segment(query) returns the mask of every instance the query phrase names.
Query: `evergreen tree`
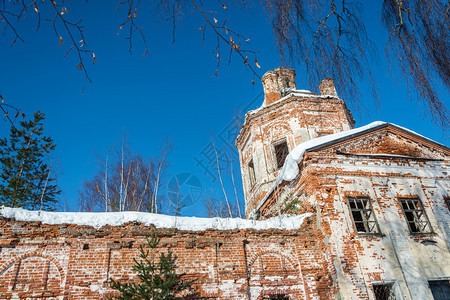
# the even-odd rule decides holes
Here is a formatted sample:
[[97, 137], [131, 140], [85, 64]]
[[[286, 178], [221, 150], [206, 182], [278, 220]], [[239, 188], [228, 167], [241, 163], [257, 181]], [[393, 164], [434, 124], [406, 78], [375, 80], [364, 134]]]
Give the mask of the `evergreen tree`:
[[122, 283], [112, 280], [112, 288], [120, 292], [120, 295], [107, 299], [128, 300], [166, 300], [176, 299], [175, 295], [180, 292], [188, 288], [188, 283], [181, 279], [180, 275], [176, 274], [175, 270], [177, 267], [175, 263], [176, 259], [170, 249], [166, 256], [163, 252], [159, 257], [158, 263], [156, 261], [155, 250], [160, 241], [154, 232], [152, 232], [150, 238], [145, 239], [150, 250], [144, 250], [143, 244], [140, 247], [140, 260], [134, 259], [135, 264], [131, 267], [137, 274], [140, 282], [132, 282]]
[[61, 191], [55, 183], [55, 179], [51, 173], [51, 168], [47, 163], [48, 155], [54, 150], [56, 146], [50, 137], [43, 136], [44, 127], [43, 126], [44, 114], [38, 111], [34, 115], [34, 120], [25, 121], [21, 121], [19, 129], [14, 126], [11, 127], [9, 138], [0, 139], [0, 205], [12, 207], [22, 207], [28, 209], [37, 209], [54, 210], [56, 202], [56, 197]]

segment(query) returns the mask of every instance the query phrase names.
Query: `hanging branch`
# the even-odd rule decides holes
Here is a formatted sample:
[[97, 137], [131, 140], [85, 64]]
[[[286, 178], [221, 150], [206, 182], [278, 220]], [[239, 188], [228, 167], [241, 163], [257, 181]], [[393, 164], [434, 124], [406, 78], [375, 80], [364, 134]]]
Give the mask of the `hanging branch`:
[[[53, 0], [49, 3], [51, 3], [53, 8], [55, 12], [54, 18], [51, 20], [55, 33], [59, 39], [59, 44], [62, 45], [63, 41], [62, 37], [58, 34], [57, 24], [58, 20], [61, 22], [72, 44], [65, 54], [65, 56], [71, 52], [74, 48], [76, 50], [79, 62], [77, 68], [84, 71], [86, 78], [91, 82], [92, 82], [85, 67], [82, 54], [92, 54], [92, 59], [95, 64], [96, 60], [95, 55], [92, 50], [86, 48], [87, 46], [84, 35], [83, 27], [80, 24], [81, 20], [76, 23], [73, 23], [67, 20], [64, 16], [64, 14], [67, 14], [67, 9]], [[75, 34], [79, 35], [81, 45], [79, 46], [75, 38]], [[81, 48], [85, 46], [84, 50]]]
[[12, 43], [11, 45], [15, 44], [17, 42], [17, 38], [18, 39], [23, 42], [24, 42], [23, 38], [19, 35], [15, 28], [6, 16], [7, 14], [15, 17], [20, 18], [18, 15], [16, 15], [4, 10], [0, 10], [0, 14], [2, 22], [4, 19], [10, 29], [12, 30], [15, 36], [15, 38]]
[[[262, 79], [256, 72], [254, 68], [248, 62], [248, 56], [245, 55], [245, 53], [252, 53], [255, 57], [255, 63], [256, 67], [260, 68], [256, 58], [256, 51], [245, 49], [241, 49], [241, 45], [238, 39], [242, 37], [242, 35], [238, 34], [234, 31], [229, 29], [226, 25], [226, 21], [221, 24], [223, 25], [218, 25], [218, 20], [213, 17], [213, 22], [207, 15], [207, 13], [212, 13], [202, 9], [195, 0], [191, 0], [195, 7], [201, 14], [205, 20], [206, 23], [198, 30], [203, 30], [203, 41], [205, 38], [205, 32], [208, 27], [212, 29], [217, 38], [217, 44], [215, 50], [217, 50], [217, 58], [218, 62], [216, 70], [216, 76], [220, 62], [220, 48], [221, 42], [225, 44], [230, 47], [230, 51], [229, 64], [231, 60], [231, 55], [233, 51], [237, 53], [244, 63], [251, 71], [257, 78]], [[233, 35], [237, 37], [238, 43], [233, 39]], [[229, 34], [229, 39], [224, 36]], [[245, 40], [249, 42], [249, 39]]]
[[391, 64], [398, 65], [403, 73], [409, 75], [404, 77], [409, 88], [413, 86], [417, 92], [418, 98], [422, 99], [433, 119], [437, 123], [446, 131], [450, 127], [450, 120], [448, 111], [444, 104], [438, 96], [433, 75], [438, 75], [445, 87], [450, 88], [450, 59], [448, 53], [450, 53], [450, 45], [448, 41], [450, 37], [450, 17], [449, 13], [450, 1], [445, 5], [439, 0], [422, 1], [414, 0], [406, 1], [390, 0], [383, 3], [383, 20], [385, 27], [389, 30], [389, 38], [385, 48], [386, 54]]
[[[369, 60], [376, 57], [376, 46], [368, 37], [365, 24], [372, 21], [361, 13], [365, 1], [339, 0], [275, 0], [266, 0], [262, 2], [268, 13], [283, 64], [288, 60], [304, 65], [311, 86], [315, 86], [318, 81], [328, 76], [333, 77], [336, 85], [345, 99], [360, 108], [362, 96], [359, 89], [363, 80], [368, 80], [373, 97], [377, 100], [377, 89]], [[386, 45], [387, 58], [393, 66], [398, 66], [410, 90], [417, 91], [418, 99], [425, 104], [434, 121], [445, 130], [450, 127], [449, 114], [444, 103], [439, 97], [438, 87], [443, 84], [444, 88], [450, 88], [450, 18], [450, 0], [384, 0], [379, 2], [382, 8], [381, 18], [389, 35], [389, 39]], [[59, 45], [63, 45], [63, 38], [69, 41], [66, 55], [75, 49], [78, 62], [77, 68], [83, 71], [86, 78], [90, 81], [85, 62], [86, 54], [95, 64], [96, 60], [93, 51], [87, 48], [83, 29], [80, 22], [70, 21], [65, 0], [18, 0], [1, 2], [0, 17], [4, 29], [12, 32], [12, 44], [23, 40], [15, 22], [23, 21], [23, 16], [36, 15], [36, 31], [41, 27], [41, 18], [50, 22], [59, 40]], [[176, 19], [180, 13], [198, 12], [205, 22], [200, 28], [205, 41], [207, 29], [215, 36], [214, 54], [217, 58], [216, 75], [224, 53], [228, 54], [228, 64], [234, 51], [255, 76], [260, 79], [257, 72], [260, 67], [257, 60], [256, 51], [245, 49], [245, 43], [249, 40], [228, 27], [227, 21], [221, 21], [217, 12], [207, 10], [201, 0], [160, 0], [152, 3], [156, 11], [161, 13], [165, 20], [172, 21], [172, 42], [175, 42]], [[145, 54], [149, 53], [143, 29], [136, 23], [140, 0], [120, 0], [117, 10], [123, 6], [126, 16], [119, 28], [127, 27], [127, 38], [129, 42], [129, 52], [132, 53], [134, 36], [137, 32], [145, 47]], [[220, 1], [216, 1], [226, 10], [226, 5]], [[240, 5], [244, 5], [246, 1], [235, 1]], [[255, 61], [250, 63], [249, 59], [253, 54]], [[8, 110], [3, 106], [3, 113]]]
[[6, 24], [14, 34], [14, 39], [12, 44], [16, 44], [17, 40], [24, 41], [10, 20], [10, 18], [15, 18], [18, 24], [22, 18], [28, 11], [33, 10], [37, 16], [36, 32], [40, 29], [41, 21], [41, 10], [44, 11], [48, 8], [54, 12], [53, 16], [46, 20], [50, 22], [59, 40], [59, 45], [63, 45], [63, 37], [58, 33], [58, 29], [61, 24], [70, 41], [70, 45], [65, 55], [69, 54], [74, 49], [77, 51], [78, 63], [77, 68], [83, 71], [87, 79], [92, 82], [85, 67], [83, 55], [90, 54], [94, 63], [97, 61], [92, 50], [88, 49], [85, 40], [83, 28], [81, 25], [81, 20], [77, 22], [72, 22], [67, 19], [68, 11], [64, 5], [64, 0], [56, 1], [57, 0], [43, 1], [36, 0], [29, 2], [23, 0], [21, 1], [8, 1], [8, 3], [3, 2], [3, 7], [0, 11], [1, 20], [6, 22]]
[[9, 114], [9, 109], [11, 109], [15, 111], [14, 117], [14, 121], [20, 114], [22, 117], [23, 118], [25, 118], [25, 113], [17, 108], [4, 102], [4, 99], [2, 95], [0, 93], [0, 98], [1, 102], [0, 104], [0, 108], [3, 113], [5, 118], [8, 120], [11, 125], [13, 129], [17, 130], [17, 129], [14, 124], [14, 122], [11, 118]]
[[121, 31], [124, 26], [129, 26], [129, 31], [128, 35], [125, 39], [129, 40], [129, 53], [132, 54], [133, 42], [133, 36], [134, 32], [138, 32], [140, 37], [144, 44], [145, 50], [144, 56], [148, 53], [148, 49], [145, 37], [143, 33], [143, 29], [139, 27], [135, 21], [137, 17], [138, 7], [141, 1], [138, 0], [135, 6], [133, 0], [124, 0], [119, 3], [117, 10], [119, 10], [120, 6], [125, 6], [127, 10], [126, 20], [120, 24], [119, 28]]

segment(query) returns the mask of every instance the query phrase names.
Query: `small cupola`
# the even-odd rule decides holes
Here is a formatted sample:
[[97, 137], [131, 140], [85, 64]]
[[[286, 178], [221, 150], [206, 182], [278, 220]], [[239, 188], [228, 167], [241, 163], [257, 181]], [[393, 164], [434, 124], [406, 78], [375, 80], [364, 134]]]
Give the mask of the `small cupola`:
[[295, 70], [281, 67], [269, 71], [263, 75], [262, 80], [265, 98], [265, 105], [269, 105], [273, 103], [282, 98], [283, 92], [287, 89], [296, 89], [295, 77], [296, 75]]
[[323, 80], [319, 82], [319, 90], [321, 95], [326, 96], [324, 95], [332, 96], [338, 98], [338, 95], [335, 87], [334, 80], [334, 79], [328, 77]]

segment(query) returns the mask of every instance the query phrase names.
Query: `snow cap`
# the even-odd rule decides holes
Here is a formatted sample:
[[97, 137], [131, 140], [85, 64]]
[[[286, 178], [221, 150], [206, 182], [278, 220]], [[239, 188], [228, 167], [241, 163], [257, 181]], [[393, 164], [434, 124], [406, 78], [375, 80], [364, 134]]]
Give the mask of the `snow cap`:
[[291, 230], [300, 228], [304, 220], [312, 214], [308, 213], [297, 215], [282, 215], [265, 220], [259, 221], [237, 218], [204, 218], [190, 217], [170, 216], [166, 215], [131, 211], [121, 212], [58, 212], [32, 211], [19, 208], [12, 208], [0, 206], [0, 217], [10, 218], [19, 221], [39, 221], [46, 224], [66, 224], [88, 225], [98, 229], [105, 225], [118, 226], [128, 222], [136, 221], [148, 226], [153, 225], [157, 228], [176, 228], [180, 230], [197, 231], [202, 231], [210, 229], [221, 230], [248, 229], [264, 230], [269, 229], [282, 229]]

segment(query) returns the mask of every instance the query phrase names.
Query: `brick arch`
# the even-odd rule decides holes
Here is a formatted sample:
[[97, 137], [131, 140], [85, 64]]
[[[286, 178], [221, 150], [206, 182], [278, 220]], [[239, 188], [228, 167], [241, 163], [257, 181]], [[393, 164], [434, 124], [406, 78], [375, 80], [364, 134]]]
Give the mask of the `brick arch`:
[[49, 292], [49, 295], [57, 296], [62, 294], [64, 287], [64, 271], [59, 262], [54, 258], [40, 251], [33, 251], [13, 257], [0, 266], [0, 279], [5, 282], [0, 289], [2, 295], [7, 296], [11, 293], [20, 292], [25, 297], [33, 297], [41, 295], [44, 292]]
[[[262, 275], [271, 277], [274, 276], [281, 276], [284, 278], [290, 276], [300, 276], [300, 271], [295, 267], [297, 266], [291, 259], [277, 251], [271, 250], [264, 251], [260, 251], [250, 260], [249, 269], [251, 276], [256, 275], [254, 276]], [[258, 260], [262, 264], [260, 265], [257, 264]]]
[[[265, 250], [257, 253], [251, 258], [249, 266], [250, 276], [250, 286], [257, 287], [253, 292], [257, 300], [263, 300], [266, 296], [273, 295], [285, 295], [289, 297], [289, 299], [304, 299], [304, 289], [302, 275], [299, 269], [299, 265], [293, 261], [293, 259], [275, 250]], [[262, 258], [267, 255], [272, 256], [272, 260], [263, 260]], [[261, 257], [261, 269], [258, 265], [258, 261]], [[279, 259], [276, 261], [273, 259]]]
[[290, 258], [282, 254], [278, 251], [274, 250], [264, 250], [256, 253], [250, 261], [249, 265], [250, 267], [255, 263], [257, 259], [263, 255], [268, 254], [274, 254], [283, 258], [287, 261], [288, 261], [291, 266], [291, 267], [295, 269], [298, 264], [294, 263]]
[[335, 120], [333, 120], [329, 117], [321, 115], [316, 115], [318, 116], [312, 116], [308, 118], [307, 123], [309, 125], [314, 125], [318, 123], [319, 123], [320, 126], [328, 126], [335, 127], [337, 126]]
[[[280, 120], [275, 121], [275, 122], [267, 124], [263, 129], [263, 134], [264, 136], [268, 136], [269, 138], [270, 139], [274, 137], [278, 137], [282, 136], [287, 133], [291, 133], [291, 128], [287, 121]], [[282, 133], [281, 131], [280, 129], [282, 129]]]
[[38, 257], [49, 260], [51, 262], [55, 265], [60, 274], [61, 278], [63, 278], [64, 271], [60, 263], [55, 259], [53, 257], [46, 254], [41, 251], [32, 251], [34, 252], [29, 252], [14, 256], [0, 266], [0, 277], [6, 272], [8, 268], [12, 266], [16, 262], [20, 260], [32, 257]]

